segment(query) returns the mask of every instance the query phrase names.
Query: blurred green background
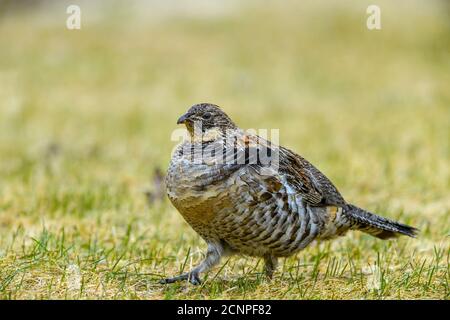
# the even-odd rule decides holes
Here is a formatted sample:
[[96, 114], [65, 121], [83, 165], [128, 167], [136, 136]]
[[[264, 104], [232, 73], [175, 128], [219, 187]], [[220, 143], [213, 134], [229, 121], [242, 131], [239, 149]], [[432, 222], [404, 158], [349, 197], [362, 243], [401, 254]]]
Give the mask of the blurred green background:
[[[181, 298], [185, 297], [266, 298], [398, 298], [449, 297], [450, 138], [450, 7], [446, 1], [380, 1], [382, 30], [368, 30], [366, 9], [373, 1], [230, 1], [0, 1], [0, 257], [0, 292], [4, 298]], [[232, 260], [217, 279], [202, 288], [159, 287], [153, 283], [165, 274], [176, 273], [184, 261], [198, 261], [204, 245], [167, 200], [153, 201], [148, 195], [158, 193], [157, 170], [165, 170], [175, 143], [169, 139], [178, 118], [192, 104], [208, 101], [219, 105], [243, 128], [280, 128], [280, 142], [308, 159], [333, 180], [348, 201], [422, 228], [420, 239], [385, 243], [356, 233], [329, 246], [309, 249], [287, 261], [279, 279], [271, 286], [253, 278], [239, 277], [247, 267], [254, 271], [256, 259]], [[304, 274], [310, 274], [310, 260], [325, 252], [328, 258], [351, 262], [362, 272], [367, 265], [380, 263], [377, 253], [386, 259], [392, 278], [384, 288], [373, 293], [357, 277], [317, 280], [323, 284], [304, 292], [314, 279], [286, 280], [286, 270], [304, 258]], [[77, 3], [81, 9], [81, 30], [66, 29], [66, 7]], [[73, 292], [67, 282], [68, 267], [77, 270], [83, 285]], [[415, 285], [395, 282], [409, 271]], [[418, 271], [422, 260], [426, 269]], [[400, 257], [392, 253], [407, 251]]]

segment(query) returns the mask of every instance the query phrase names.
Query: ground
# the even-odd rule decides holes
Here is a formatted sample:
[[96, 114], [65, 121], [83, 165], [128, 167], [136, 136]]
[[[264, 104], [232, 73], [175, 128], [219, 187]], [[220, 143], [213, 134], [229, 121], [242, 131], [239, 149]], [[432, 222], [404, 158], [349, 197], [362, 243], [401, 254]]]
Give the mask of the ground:
[[[369, 31], [365, 25], [367, 1], [349, 2], [336, 1], [326, 6], [307, 1], [240, 8], [236, 1], [222, 7], [196, 5], [203, 10], [169, 10], [165, 6], [123, 9], [82, 7], [82, 30], [67, 31], [65, 7], [31, 11], [12, 11], [0, 17], [0, 221], [0, 297], [4, 299], [227, 299], [449, 299], [450, 219], [450, 88], [450, 28], [445, 1], [430, 4], [381, 2], [382, 30]], [[332, 242], [318, 243], [282, 262], [271, 283], [262, 276], [262, 260], [234, 256], [209, 273], [201, 287], [187, 284], [160, 285], [157, 280], [187, 270], [201, 260], [205, 245], [166, 199], [149, 199], [149, 193], [157, 193], [156, 170], [165, 170], [176, 142], [170, 138], [178, 117], [192, 104], [205, 101], [218, 104], [243, 128], [280, 128], [280, 143], [291, 148], [320, 168], [337, 186], [347, 200], [382, 215], [416, 226], [421, 230], [419, 237], [384, 241], [356, 232]]]

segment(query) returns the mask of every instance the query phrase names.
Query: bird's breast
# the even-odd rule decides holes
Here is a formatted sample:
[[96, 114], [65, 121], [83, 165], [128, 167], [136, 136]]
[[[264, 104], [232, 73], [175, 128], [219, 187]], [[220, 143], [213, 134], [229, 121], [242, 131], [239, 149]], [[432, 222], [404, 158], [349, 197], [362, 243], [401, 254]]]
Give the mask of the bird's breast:
[[197, 161], [188, 155], [184, 154], [179, 150], [176, 150], [170, 163], [166, 179], [167, 192], [170, 200], [187, 221], [195, 228], [196, 225], [205, 225], [215, 217], [215, 213], [224, 207], [229, 206], [229, 188], [233, 188], [236, 179], [237, 167], [225, 164], [219, 164], [212, 161]]

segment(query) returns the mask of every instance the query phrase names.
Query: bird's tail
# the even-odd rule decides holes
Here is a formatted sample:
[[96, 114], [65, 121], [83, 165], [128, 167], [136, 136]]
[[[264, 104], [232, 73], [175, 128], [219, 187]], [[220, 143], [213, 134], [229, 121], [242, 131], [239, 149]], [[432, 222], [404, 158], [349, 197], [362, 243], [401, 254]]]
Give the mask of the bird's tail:
[[381, 239], [387, 239], [399, 236], [400, 235], [406, 235], [410, 237], [416, 237], [419, 230], [415, 228], [374, 214], [350, 204], [344, 208], [344, 213], [353, 223], [352, 229], [359, 230]]

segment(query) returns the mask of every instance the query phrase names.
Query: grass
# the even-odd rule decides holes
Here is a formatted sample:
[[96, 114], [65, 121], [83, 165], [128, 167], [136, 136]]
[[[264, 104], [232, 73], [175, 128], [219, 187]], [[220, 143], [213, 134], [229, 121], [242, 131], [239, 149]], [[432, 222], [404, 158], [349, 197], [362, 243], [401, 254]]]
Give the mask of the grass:
[[[450, 27], [444, 1], [425, 5], [419, 2], [405, 4], [382, 1], [382, 31], [368, 31], [365, 26], [367, 0], [352, 4], [337, 1], [325, 6], [309, 2], [242, 6], [232, 3], [219, 10], [203, 2], [187, 13], [156, 7], [110, 9], [82, 4], [82, 30], [70, 31], [65, 28], [65, 6], [43, 10], [10, 12], [0, 17], [0, 208], [0, 297], [4, 299], [443, 299], [449, 299], [450, 221], [450, 157], [449, 146], [450, 90]], [[268, 283], [261, 274], [262, 260], [242, 257], [231, 258], [208, 274], [203, 285], [196, 287], [182, 283], [161, 287], [158, 279], [187, 270], [201, 260], [205, 246], [166, 199], [150, 202], [144, 194], [154, 191], [153, 177], [157, 168], [165, 170], [175, 143], [169, 139], [178, 116], [192, 104], [206, 100], [221, 105], [242, 128], [280, 128], [280, 143], [292, 148], [318, 166], [334, 181], [348, 201], [422, 229], [418, 239], [403, 238], [385, 242], [357, 232], [332, 242], [315, 244], [282, 262], [273, 282]]]

